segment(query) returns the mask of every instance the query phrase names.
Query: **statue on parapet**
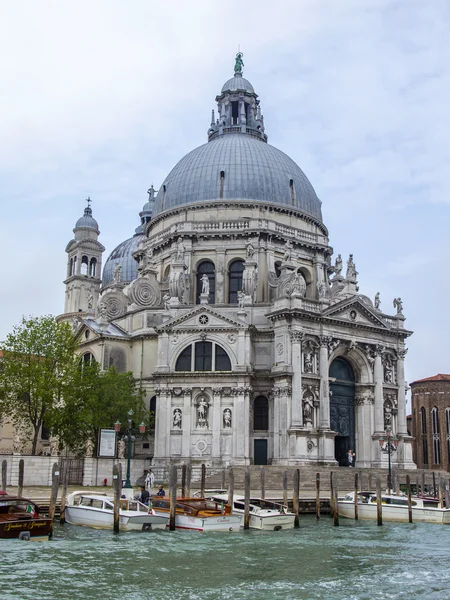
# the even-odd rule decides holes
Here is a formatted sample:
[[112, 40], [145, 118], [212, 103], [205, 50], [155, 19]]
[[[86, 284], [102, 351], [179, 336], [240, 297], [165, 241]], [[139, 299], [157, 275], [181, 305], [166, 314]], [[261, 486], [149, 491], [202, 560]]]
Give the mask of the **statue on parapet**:
[[397, 310], [397, 314], [402, 314], [403, 312], [403, 303], [400, 297], [396, 298], [394, 298], [393, 303], [394, 308], [398, 309]]

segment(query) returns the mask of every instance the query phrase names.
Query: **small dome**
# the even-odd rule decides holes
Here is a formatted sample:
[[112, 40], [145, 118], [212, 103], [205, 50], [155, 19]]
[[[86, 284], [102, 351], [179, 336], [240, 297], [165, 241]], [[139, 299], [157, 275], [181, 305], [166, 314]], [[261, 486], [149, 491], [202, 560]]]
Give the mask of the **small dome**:
[[83, 216], [76, 221], [75, 229], [80, 228], [90, 228], [98, 231], [98, 224], [96, 220], [92, 216], [92, 209], [88, 205], [84, 210]]
[[105, 264], [103, 269], [102, 280], [102, 286], [105, 287], [111, 283], [114, 278], [114, 270], [116, 265], [120, 264], [122, 268], [121, 272], [122, 278], [122, 282], [127, 283], [137, 279], [137, 263], [132, 255], [142, 241], [146, 239], [144, 234], [138, 234], [120, 244], [112, 251]]
[[229, 79], [223, 86], [221, 91], [222, 93], [229, 92], [234, 92], [240, 90], [245, 91], [249, 93], [255, 93], [252, 84], [240, 74], [236, 74], [233, 78]]

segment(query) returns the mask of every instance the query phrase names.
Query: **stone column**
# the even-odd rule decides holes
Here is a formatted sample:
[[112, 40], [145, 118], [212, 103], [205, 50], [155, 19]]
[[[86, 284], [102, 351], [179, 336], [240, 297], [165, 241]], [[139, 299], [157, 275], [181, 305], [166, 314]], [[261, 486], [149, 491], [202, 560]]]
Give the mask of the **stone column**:
[[219, 247], [216, 251], [216, 257], [215, 280], [215, 304], [225, 303], [225, 267], [224, 269], [226, 251], [224, 247]]
[[165, 448], [165, 456], [170, 459], [171, 453], [171, 437], [170, 433], [172, 428], [172, 394], [170, 390], [166, 390], [166, 407], [165, 405], [166, 413], [166, 425]]
[[155, 437], [154, 454], [155, 458], [165, 458], [165, 438], [167, 437], [166, 426], [166, 397], [165, 390], [156, 389], [155, 393], [157, 397], [156, 403], [155, 426]]
[[210, 428], [212, 431], [212, 459], [220, 459], [221, 454], [220, 441], [222, 420], [221, 409], [221, 388], [213, 388], [212, 424], [210, 422]]
[[406, 421], [406, 409], [405, 388], [406, 386], [404, 370], [404, 359], [408, 350], [404, 348], [399, 350], [398, 349], [397, 372], [397, 380], [398, 388], [397, 407], [398, 411], [397, 416], [397, 425], [398, 429], [397, 433], [401, 435], [408, 435]]
[[281, 425], [280, 420], [280, 394], [281, 390], [278, 388], [274, 388], [273, 391], [273, 463], [276, 465], [280, 458], [280, 429]]
[[236, 418], [236, 439], [235, 446], [236, 450], [235, 455], [235, 461], [239, 464], [244, 464], [245, 454], [245, 425], [244, 402], [244, 397], [243, 388], [234, 388], [235, 398], [234, 403]]
[[186, 458], [190, 458], [190, 440], [192, 425], [192, 410], [191, 406], [192, 388], [183, 388], [184, 399], [182, 421], [183, 432], [182, 445], [182, 456]]
[[322, 335], [319, 339], [320, 344], [319, 357], [320, 389], [319, 429], [330, 429], [330, 406], [329, 383], [328, 347], [328, 345], [330, 338]]
[[377, 345], [375, 348], [374, 371], [374, 382], [375, 386], [374, 393], [374, 414], [375, 433], [384, 433], [384, 417], [383, 394], [383, 370], [381, 354], [382, 352], [382, 347]]
[[246, 386], [244, 390], [244, 455], [247, 465], [250, 461], [250, 395], [252, 392], [252, 387]]
[[303, 333], [299, 331], [291, 331], [291, 341], [292, 349], [291, 353], [292, 367], [292, 382], [291, 405], [291, 414], [290, 427], [297, 427], [302, 425], [302, 345]]

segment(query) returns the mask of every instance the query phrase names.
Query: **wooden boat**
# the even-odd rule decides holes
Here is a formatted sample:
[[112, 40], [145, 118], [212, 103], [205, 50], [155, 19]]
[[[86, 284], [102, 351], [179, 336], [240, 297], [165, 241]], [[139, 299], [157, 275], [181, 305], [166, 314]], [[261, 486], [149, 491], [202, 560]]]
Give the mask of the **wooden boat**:
[[48, 540], [52, 522], [50, 518], [39, 515], [40, 509], [38, 505], [32, 501], [24, 498], [6, 495], [0, 495], [0, 539], [19, 539], [29, 541], [44, 541]]
[[[88, 493], [79, 491], [68, 494], [65, 512], [65, 522], [75, 525], [87, 526], [99, 529], [113, 529], [114, 497], [99, 493]], [[168, 515], [157, 514], [150, 508], [137, 500], [121, 499], [119, 512], [120, 530], [125, 531], [144, 531], [160, 529], [165, 529], [169, 519]]]
[[[424, 498], [412, 497], [412, 518], [413, 522], [422, 522], [444, 524], [450, 524], [450, 508], [440, 508], [438, 500]], [[385, 493], [381, 495], [382, 503], [382, 520], [388, 522], [409, 522], [407, 497]], [[358, 518], [361, 519], [376, 520], [377, 516], [377, 498], [375, 492], [360, 491], [357, 496]], [[354, 492], [351, 492], [342, 498], [338, 499], [338, 512], [340, 516], [347, 518], [354, 518]]]
[[[241, 517], [236, 515], [232, 515], [229, 506], [222, 503], [207, 500], [203, 498], [177, 498], [176, 504], [175, 527], [177, 529], [193, 530], [202, 532], [211, 531], [239, 531], [240, 525]], [[165, 497], [152, 496], [152, 505], [157, 514], [169, 515], [170, 511], [170, 499]]]
[[[251, 497], [249, 507], [249, 527], [252, 529], [277, 531], [284, 529], [290, 529], [294, 528], [295, 518], [295, 514], [289, 512], [281, 504], [268, 500]], [[241, 527], [244, 527], [244, 515], [245, 509], [244, 496], [233, 496], [233, 514], [241, 516]], [[227, 502], [228, 498], [228, 494], [218, 494], [210, 497], [210, 499], [219, 502]]]

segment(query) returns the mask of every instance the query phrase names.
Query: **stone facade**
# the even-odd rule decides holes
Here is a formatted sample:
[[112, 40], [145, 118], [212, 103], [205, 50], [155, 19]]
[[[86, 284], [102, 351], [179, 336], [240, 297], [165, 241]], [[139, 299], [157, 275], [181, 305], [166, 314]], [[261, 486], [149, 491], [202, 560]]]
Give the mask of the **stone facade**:
[[[89, 354], [103, 366], [132, 371], [141, 384], [156, 415], [153, 465], [162, 466], [172, 462], [205, 462], [211, 466], [262, 464], [297, 465], [344, 464], [347, 450], [355, 449], [357, 467], [384, 466], [388, 458], [382, 455], [378, 441], [388, 424], [401, 439], [394, 461], [400, 467], [413, 467], [410, 437], [406, 428], [404, 363], [406, 338], [412, 333], [404, 328], [403, 306], [400, 297], [393, 302], [397, 312], [392, 316], [381, 310], [379, 294], [374, 301], [359, 293], [356, 267], [351, 254], [345, 268], [340, 254], [332, 264], [333, 251], [321, 215], [321, 204], [305, 175], [291, 159], [268, 144], [259, 102], [251, 84], [238, 73], [224, 85], [218, 99], [219, 119], [212, 118], [207, 143], [189, 154], [170, 173], [155, 197], [151, 187], [142, 229], [144, 234], [132, 254], [137, 266], [133, 280], [125, 281], [119, 276], [105, 279], [99, 300], [80, 314], [74, 326], [82, 354]], [[129, 259], [115, 253], [105, 263], [109, 273], [120, 271]]]
[[435, 376], [415, 381], [411, 385], [412, 411], [412, 434], [414, 438], [413, 449], [413, 455], [418, 468], [436, 470], [440, 469], [450, 471], [450, 374], [439, 374]]

